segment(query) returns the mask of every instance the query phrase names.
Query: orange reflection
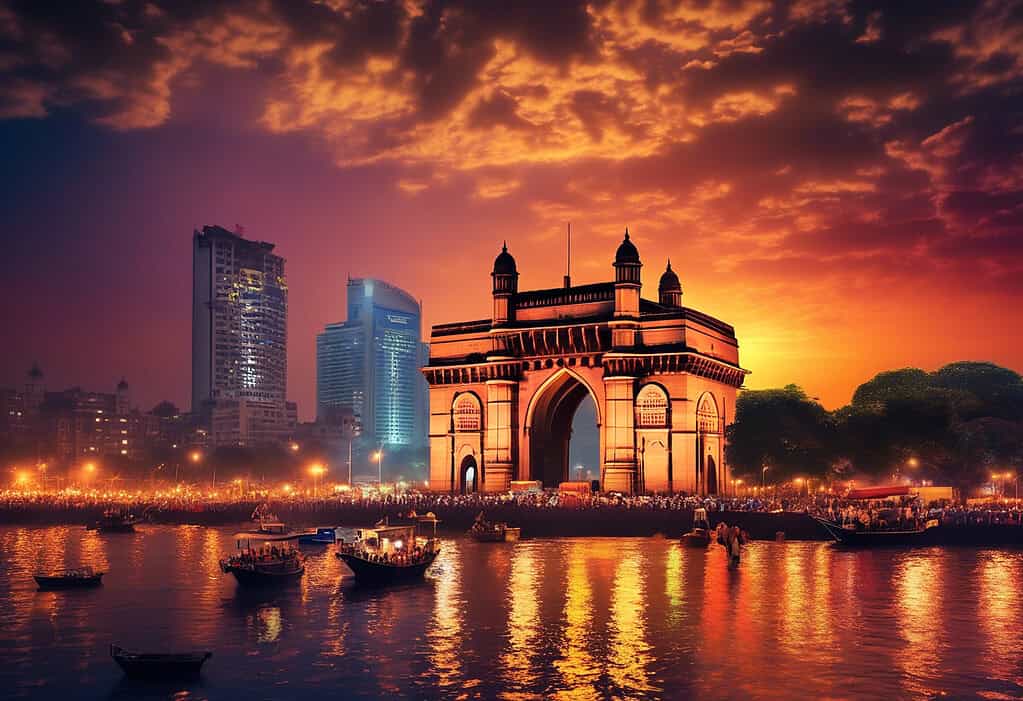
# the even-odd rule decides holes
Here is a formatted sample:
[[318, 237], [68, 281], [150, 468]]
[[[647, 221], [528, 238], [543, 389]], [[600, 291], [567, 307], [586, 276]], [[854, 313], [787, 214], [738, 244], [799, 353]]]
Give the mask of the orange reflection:
[[539, 604], [540, 596], [539, 585], [542, 575], [537, 569], [538, 565], [534, 552], [534, 543], [521, 543], [516, 546], [513, 553], [507, 590], [510, 605], [508, 625], [508, 649], [502, 656], [502, 669], [508, 684], [517, 688], [528, 687], [536, 678], [533, 661], [539, 629]]
[[444, 542], [444, 549], [442, 554], [444, 567], [440, 572], [436, 572], [434, 578], [436, 583], [433, 622], [427, 634], [431, 650], [429, 657], [432, 669], [437, 678], [437, 683], [440, 688], [447, 688], [457, 683], [462, 671], [460, 655], [462, 639], [464, 604], [461, 599], [461, 555], [457, 541]]
[[672, 623], [678, 623], [684, 616], [683, 605], [683, 592], [685, 591], [686, 575], [683, 558], [680, 546], [673, 543], [667, 549], [665, 564], [665, 592], [668, 602], [668, 620]]
[[896, 567], [894, 574], [896, 616], [892, 623], [906, 643], [905, 649], [893, 656], [902, 670], [901, 683], [909, 694], [916, 697], [931, 697], [943, 691], [929, 681], [942, 677], [942, 657], [947, 647], [946, 627], [940, 623], [943, 619], [942, 586], [944, 582], [945, 559], [941, 551], [910, 555]]
[[592, 593], [586, 565], [586, 543], [574, 542], [570, 546], [566, 574], [566, 596], [563, 615], [565, 623], [563, 655], [553, 663], [562, 678], [562, 688], [556, 693], [555, 698], [564, 699], [595, 699], [600, 697], [594, 687], [601, 674], [587, 647], [592, 628]]
[[1020, 624], [1020, 611], [1021, 599], [1018, 589], [1020, 578], [1019, 557], [1001, 552], [992, 552], [987, 555], [980, 567], [980, 594], [977, 601], [978, 607], [977, 618], [984, 632], [983, 639], [987, 654], [982, 658], [987, 667], [987, 674], [1006, 680], [1014, 680], [1017, 676], [1020, 663], [1020, 650], [1023, 645], [1023, 635]]
[[650, 646], [646, 640], [646, 612], [645, 577], [640, 556], [632, 545], [629, 551], [619, 559], [614, 582], [611, 607], [610, 648], [608, 674], [617, 687], [629, 696], [648, 693], [656, 690], [649, 684], [647, 668], [653, 660]]

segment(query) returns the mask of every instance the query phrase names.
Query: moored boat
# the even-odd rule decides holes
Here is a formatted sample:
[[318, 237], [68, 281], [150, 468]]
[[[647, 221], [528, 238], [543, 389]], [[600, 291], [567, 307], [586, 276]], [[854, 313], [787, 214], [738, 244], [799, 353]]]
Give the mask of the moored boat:
[[941, 528], [937, 519], [931, 519], [924, 522], [921, 527], [909, 529], [858, 529], [853, 525], [843, 525], [831, 520], [814, 516], [814, 520], [823, 527], [834, 540], [843, 545], [859, 547], [875, 547], [937, 544], [940, 540]]
[[139, 679], [193, 679], [199, 676], [203, 664], [212, 656], [212, 652], [206, 651], [183, 653], [150, 653], [130, 652], [116, 645], [110, 645], [110, 655], [129, 677]]
[[47, 590], [81, 588], [88, 588], [101, 586], [104, 572], [96, 572], [91, 567], [86, 566], [50, 573], [33, 575], [39, 589]]
[[420, 579], [436, 559], [441, 550], [436, 535], [437, 518], [431, 513], [420, 517], [413, 513], [406, 523], [393, 525], [385, 521], [371, 529], [360, 529], [353, 543], [341, 543], [335, 555], [347, 565], [354, 575], [356, 583], [370, 585], [382, 585]]

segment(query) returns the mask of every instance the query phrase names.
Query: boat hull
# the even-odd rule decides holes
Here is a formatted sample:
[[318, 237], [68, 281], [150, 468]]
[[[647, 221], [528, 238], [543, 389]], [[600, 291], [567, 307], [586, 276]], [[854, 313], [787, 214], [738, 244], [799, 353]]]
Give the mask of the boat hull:
[[355, 581], [360, 584], [373, 585], [383, 585], [410, 581], [422, 578], [426, 571], [435, 560], [438, 553], [435, 552], [422, 561], [411, 565], [396, 565], [371, 562], [347, 553], [336, 553], [337, 557], [343, 561], [355, 575]]
[[710, 533], [702, 529], [697, 529], [683, 534], [680, 539], [683, 546], [694, 548], [707, 548], [711, 542], [711, 537]]
[[101, 586], [103, 573], [98, 573], [89, 577], [74, 577], [74, 578], [55, 576], [36, 575], [34, 578], [40, 590], [53, 590], [74, 589], [93, 588]]
[[199, 676], [203, 665], [213, 654], [209, 652], [182, 654], [148, 654], [130, 653], [113, 645], [111, 655], [128, 677], [135, 679], [157, 680], [182, 679], [194, 679]]
[[232, 574], [240, 586], [249, 587], [264, 587], [282, 585], [298, 580], [304, 574], [304, 566], [293, 570], [284, 570], [279, 572], [255, 570], [242, 567], [228, 566], [223, 570]]
[[844, 528], [839, 524], [822, 518], [815, 517], [816, 521], [827, 531], [836, 542], [844, 546], [865, 548], [917, 546], [940, 544], [941, 528], [936, 527], [907, 530], [855, 530]]

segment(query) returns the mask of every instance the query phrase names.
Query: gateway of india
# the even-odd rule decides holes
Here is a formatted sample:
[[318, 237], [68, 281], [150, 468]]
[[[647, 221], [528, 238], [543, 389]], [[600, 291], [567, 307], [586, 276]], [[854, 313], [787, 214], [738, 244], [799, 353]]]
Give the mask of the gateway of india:
[[729, 470], [724, 458], [725, 428], [734, 416], [736, 393], [747, 373], [738, 365], [738, 343], [732, 326], [682, 305], [681, 282], [669, 263], [659, 282], [657, 302], [641, 298], [640, 255], [627, 230], [614, 258], [614, 282], [572, 286], [567, 274], [562, 288], [519, 292], [516, 262], [505, 246], [495, 260], [492, 275], [493, 314], [489, 319], [442, 324], [432, 328], [429, 363], [423, 370], [429, 385], [430, 489], [458, 493], [508, 491], [513, 481], [534, 481], [551, 488], [569, 480], [569, 445], [573, 415], [587, 394], [595, 404], [599, 435], [601, 490], [628, 493], [664, 493], [717, 494], [730, 492]]

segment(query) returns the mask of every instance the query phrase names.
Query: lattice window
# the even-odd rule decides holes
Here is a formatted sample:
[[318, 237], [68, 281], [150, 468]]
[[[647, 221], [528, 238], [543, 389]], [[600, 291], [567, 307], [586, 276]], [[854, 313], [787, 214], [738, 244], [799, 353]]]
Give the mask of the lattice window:
[[701, 400], [698, 406], [697, 413], [697, 422], [698, 430], [703, 433], [717, 433], [719, 429], [718, 426], [718, 416], [716, 404], [711, 396], [705, 395]]
[[473, 395], [463, 395], [456, 400], [454, 411], [454, 424], [456, 432], [472, 432], [479, 431], [481, 426], [481, 408], [479, 403]]
[[668, 419], [667, 415], [668, 403], [665, 393], [655, 385], [646, 385], [640, 392], [636, 400], [636, 423], [638, 428], [655, 428], [667, 426]]

